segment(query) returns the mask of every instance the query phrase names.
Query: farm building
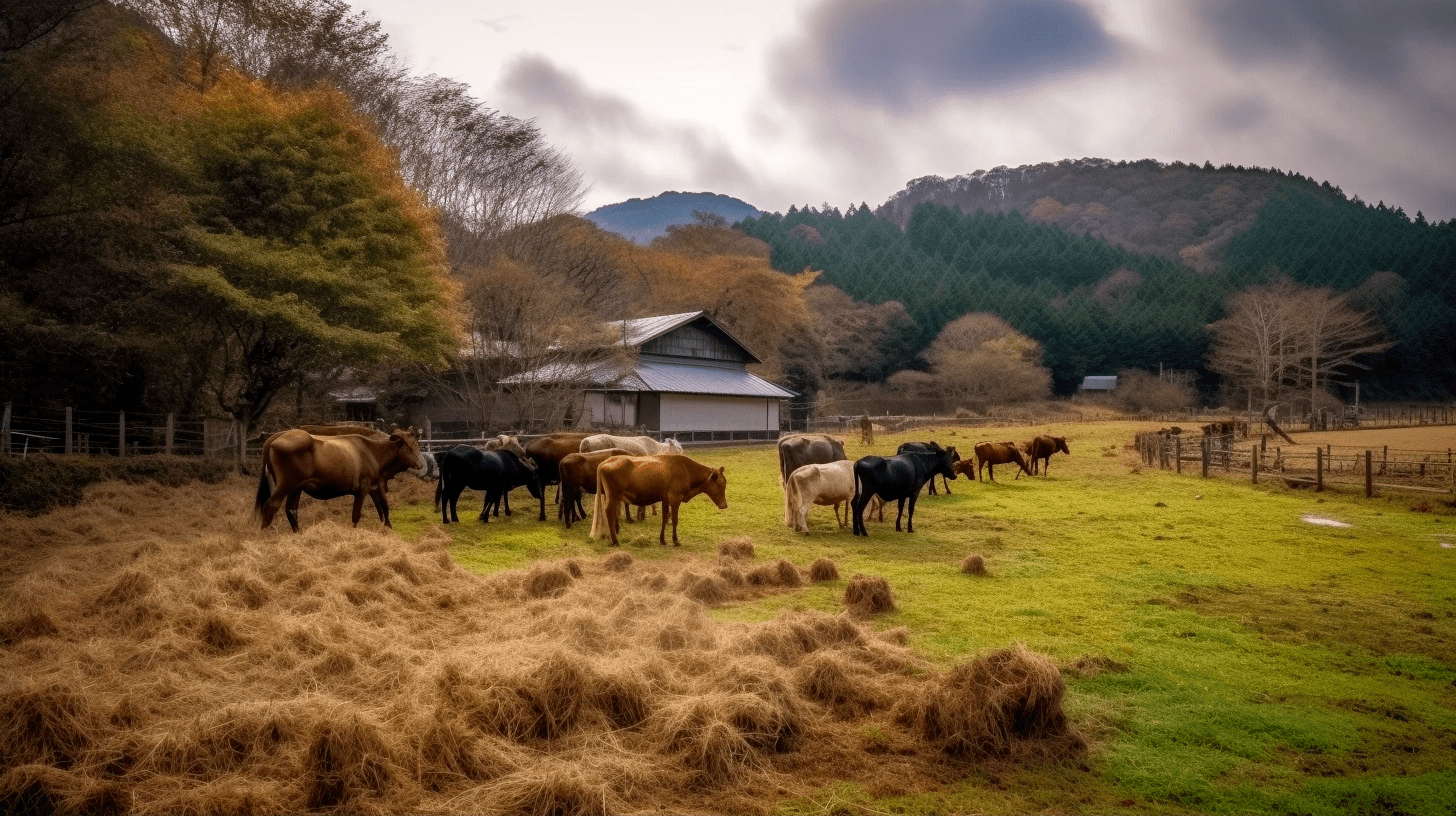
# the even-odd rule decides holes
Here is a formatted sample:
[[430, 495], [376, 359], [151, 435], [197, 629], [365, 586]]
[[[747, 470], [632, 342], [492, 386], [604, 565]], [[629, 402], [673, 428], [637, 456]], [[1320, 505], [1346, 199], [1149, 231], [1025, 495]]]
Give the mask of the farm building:
[[1085, 392], [1100, 392], [1104, 393], [1113, 391], [1117, 386], [1118, 376], [1085, 376], [1079, 390]]
[[762, 361], [703, 311], [619, 321], [612, 327], [620, 345], [634, 355], [626, 369], [610, 364], [580, 367], [568, 374], [558, 370], [533, 369], [501, 380], [506, 389], [534, 382], [573, 379], [585, 388], [578, 421], [581, 426], [633, 427], [685, 439], [775, 438], [779, 431], [781, 402], [795, 394], [747, 371], [747, 366]]

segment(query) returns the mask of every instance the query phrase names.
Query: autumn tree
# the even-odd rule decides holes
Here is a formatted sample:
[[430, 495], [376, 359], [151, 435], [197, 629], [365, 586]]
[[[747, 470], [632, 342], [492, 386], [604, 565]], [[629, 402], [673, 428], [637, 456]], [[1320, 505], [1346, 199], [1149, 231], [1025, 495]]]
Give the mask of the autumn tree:
[[1335, 374], [1351, 368], [1368, 368], [1361, 358], [1387, 350], [1392, 344], [1384, 339], [1383, 329], [1370, 317], [1351, 305], [1349, 294], [1338, 294], [1331, 289], [1304, 287], [1280, 276], [1272, 283], [1243, 290], [1227, 298], [1224, 317], [1210, 326], [1214, 340], [1208, 363], [1210, 368], [1225, 377], [1229, 382], [1266, 405], [1306, 391], [1313, 411], [1322, 385], [1327, 386]]
[[1041, 348], [1035, 341], [1016, 330], [999, 317], [988, 313], [971, 313], [951, 321], [928, 347], [924, 356], [931, 366], [938, 390], [952, 397], [981, 402], [1013, 402], [1044, 399], [1050, 394], [1051, 375], [1041, 363]]

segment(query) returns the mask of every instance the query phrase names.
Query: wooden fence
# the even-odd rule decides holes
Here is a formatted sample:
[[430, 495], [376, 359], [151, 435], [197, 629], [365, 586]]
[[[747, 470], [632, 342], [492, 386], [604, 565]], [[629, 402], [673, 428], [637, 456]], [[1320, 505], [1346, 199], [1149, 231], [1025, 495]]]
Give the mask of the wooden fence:
[[1363, 490], [1366, 497], [1374, 497], [1380, 491], [1394, 490], [1435, 494], [1456, 501], [1456, 461], [1452, 450], [1428, 451], [1329, 445], [1301, 449], [1267, 444], [1267, 438], [1239, 440], [1230, 435], [1206, 435], [1141, 433], [1134, 442], [1143, 464], [1203, 476], [1239, 476], [1257, 484], [1261, 480], [1275, 480], [1292, 487], [1305, 487], [1320, 491], [1331, 489]]

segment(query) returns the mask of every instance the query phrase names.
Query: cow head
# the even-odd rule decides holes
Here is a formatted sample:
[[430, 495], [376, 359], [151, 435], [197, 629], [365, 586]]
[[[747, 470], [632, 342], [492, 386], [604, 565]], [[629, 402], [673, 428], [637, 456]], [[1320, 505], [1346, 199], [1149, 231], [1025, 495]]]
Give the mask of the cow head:
[[676, 438], [669, 438], [663, 441], [667, 448], [667, 452], [678, 454], [682, 454], [684, 451], [680, 441]]
[[726, 490], [727, 482], [725, 468], [720, 467], [713, 470], [705, 484], [703, 492], [709, 497], [720, 510], [727, 509]]
[[408, 428], [396, 428], [390, 432], [389, 439], [396, 449], [400, 461], [404, 463], [409, 470], [420, 470], [426, 466], [419, 444], [415, 428], [412, 426]]
[[1055, 443], [1055, 452], [1058, 451], [1071, 455], [1065, 437], [1052, 437]]
[[945, 478], [953, 480], [958, 479], [954, 464], [959, 460], [959, 456], [954, 447], [943, 449], [935, 442], [930, 442], [932, 449], [937, 455], [935, 461], [933, 474], [939, 474]]

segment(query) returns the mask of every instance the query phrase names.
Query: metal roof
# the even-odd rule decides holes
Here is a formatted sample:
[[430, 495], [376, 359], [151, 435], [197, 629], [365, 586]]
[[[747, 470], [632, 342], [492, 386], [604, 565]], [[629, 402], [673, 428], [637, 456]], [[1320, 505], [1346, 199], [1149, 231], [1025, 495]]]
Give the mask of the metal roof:
[[736, 368], [677, 364], [654, 360], [642, 360], [636, 365], [635, 376], [646, 386], [642, 390], [669, 393], [746, 396], [784, 399], [792, 398], [795, 394], [742, 369]]

